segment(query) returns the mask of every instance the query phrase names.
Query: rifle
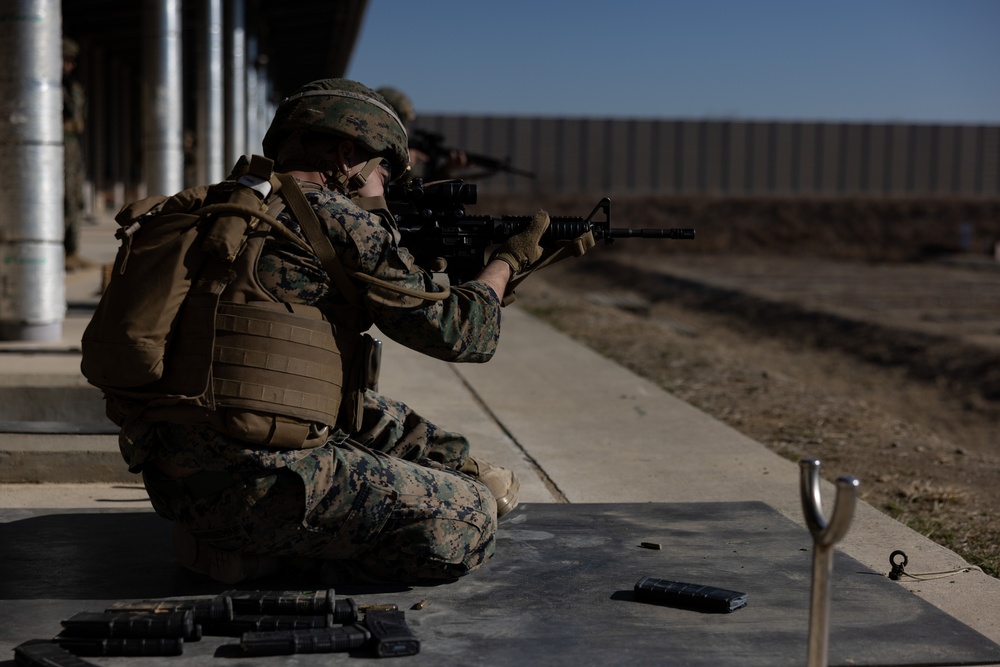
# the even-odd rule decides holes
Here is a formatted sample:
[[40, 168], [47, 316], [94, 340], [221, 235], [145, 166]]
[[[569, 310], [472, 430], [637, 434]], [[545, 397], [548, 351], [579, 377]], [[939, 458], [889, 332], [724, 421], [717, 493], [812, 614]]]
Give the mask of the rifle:
[[[475, 216], [466, 214], [464, 205], [477, 203], [477, 186], [458, 180], [441, 182], [424, 185], [420, 178], [406, 183], [388, 185], [385, 196], [401, 236], [400, 245], [410, 251], [418, 265], [430, 269], [444, 260], [447, 264], [445, 271], [452, 285], [473, 280], [486, 265], [486, 248], [501, 243], [527, 228], [532, 216]], [[603, 198], [586, 218], [551, 215], [549, 228], [542, 237], [542, 248], [554, 248], [561, 241], [571, 241], [591, 231], [596, 242], [602, 240], [609, 246], [618, 238], [695, 239], [695, 229], [647, 229], [613, 228], [611, 224], [611, 204], [609, 198]], [[600, 219], [595, 219], [599, 212], [604, 216]]]
[[32, 640], [15, 647], [15, 664], [30, 667], [96, 667], [76, 656], [121, 656], [144, 657], [182, 655], [185, 643], [200, 641], [203, 636], [241, 637], [240, 645], [230, 644], [228, 648], [239, 648], [243, 656], [346, 651], [367, 646], [378, 657], [416, 654], [419, 650], [419, 642], [406, 625], [404, 615], [395, 604], [357, 604], [352, 598], [336, 599], [334, 589], [304, 591], [228, 590], [212, 598], [181, 598], [116, 602], [103, 612], [80, 612], [62, 621], [63, 631], [51, 640]]
[[511, 166], [509, 157], [503, 160], [480, 154], [445, 146], [443, 135], [420, 129], [411, 130], [409, 141], [409, 147], [427, 155], [432, 173], [425, 180], [437, 180], [434, 176], [443, 166], [448, 164], [451, 155], [456, 152], [463, 152], [469, 164], [484, 169], [483, 173], [465, 175], [465, 178], [480, 178], [502, 172], [533, 179], [536, 177], [534, 173], [518, 169]]

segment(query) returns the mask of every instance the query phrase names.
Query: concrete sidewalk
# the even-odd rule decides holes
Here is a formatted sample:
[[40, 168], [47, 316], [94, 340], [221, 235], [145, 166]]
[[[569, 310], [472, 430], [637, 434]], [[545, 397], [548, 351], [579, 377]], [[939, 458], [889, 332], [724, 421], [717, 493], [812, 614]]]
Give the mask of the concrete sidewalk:
[[[448, 365], [408, 351], [386, 340], [380, 391], [405, 402], [436, 423], [469, 436], [478, 455], [514, 469], [522, 481], [521, 501], [540, 503], [595, 503], [763, 501], [802, 527], [802, 550], [812, 547], [800, 504], [798, 466], [579, 344], [513, 306], [505, 310], [500, 350], [491, 362], [481, 365]], [[114, 435], [54, 434], [30, 436], [0, 433], [0, 486], [0, 508], [105, 507], [149, 507], [141, 488], [119, 463]], [[1000, 643], [999, 580], [972, 569], [960, 557], [861, 502], [849, 532], [838, 548], [877, 572], [888, 573], [890, 552], [903, 549], [908, 557], [908, 571], [919, 573], [958, 571], [950, 577], [898, 583], [996, 643]], [[71, 305], [61, 342], [48, 344], [0, 343], [0, 387], [39, 386], [86, 387], [79, 370], [79, 339], [101, 285], [98, 268], [68, 275], [66, 296]], [[99, 263], [110, 262], [116, 249], [110, 222], [85, 228], [85, 255]], [[19, 466], [34, 470], [42, 484], [10, 484]], [[832, 485], [823, 483], [823, 496], [828, 515], [835, 493]], [[855, 475], [864, 486], [869, 471], [835, 470], [837, 475]], [[98, 459], [95, 473], [78, 462]], [[92, 478], [73, 478], [74, 471]]]

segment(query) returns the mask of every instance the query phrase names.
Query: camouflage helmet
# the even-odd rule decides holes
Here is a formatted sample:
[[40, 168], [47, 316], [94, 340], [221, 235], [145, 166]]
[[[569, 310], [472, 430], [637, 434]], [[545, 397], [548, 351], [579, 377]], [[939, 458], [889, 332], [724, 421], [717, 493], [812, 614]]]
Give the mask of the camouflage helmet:
[[385, 86], [377, 89], [377, 93], [381, 95], [393, 108], [399, 117], [407, 127], [415, 120], [416, 116], [415, 109], [409, 97], [401, 91], [392, 87]]
[[80, 53], [80, 48], [79, 43], [72, 39], [65, 36], [62, 40], [62, 57], [67, 60], [76, 60]]
[[393, 108], [384, 98], [362, 84], [344, 79], [324, 79], [307, 84], [281, 102], [262, 142], [264, 155], [275, 160], [281, 142], [297, 131], [320, 132], [335, 134], [355, 141], [375, 155], [383, 156], [391, 163], [393, 179], [403, 175], [409, 164], [408, 141], [405, 127]]

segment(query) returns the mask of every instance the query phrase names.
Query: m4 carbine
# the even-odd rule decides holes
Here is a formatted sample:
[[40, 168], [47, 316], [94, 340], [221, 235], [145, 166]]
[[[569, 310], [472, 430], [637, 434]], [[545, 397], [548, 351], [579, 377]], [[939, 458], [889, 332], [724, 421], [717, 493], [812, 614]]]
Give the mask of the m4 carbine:
[[[527, 228], [533, 216], [510, 216], [466, 215], [465, 205], [477, 203], [477, 186], [458, 180], [432, 183], [425, 186], [419, 178], [406, 183], [388, 185], [385, 197], [401, 235], [400, 245], [410, 251], [419, 266], [429, 269], [440, 266], [443, 259], [446, 264], [445, 271], [452, 285], [473, 280], [483, 269], [487, 260], [486, 251], [489, 247], [497, 245]], [[549, 227], [542, 238], [542, 248], [555, 248], [561, 241], [571, 241], [590, 231], [595, 239], [609, 245], [619, 238], [695, 239], [695, 229], [649, 228], [643, 229], [617, 228], [611, 227], [611, 203], [609, 198], [603, 198], [586, 218], [566, 216], [551, 216]]]

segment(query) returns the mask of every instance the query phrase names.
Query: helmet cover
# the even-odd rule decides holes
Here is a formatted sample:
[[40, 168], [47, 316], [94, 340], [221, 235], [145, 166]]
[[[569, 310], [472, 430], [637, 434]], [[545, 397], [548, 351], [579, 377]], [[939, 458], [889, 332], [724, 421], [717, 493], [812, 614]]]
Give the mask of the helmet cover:
[[279, 145], [296, 131], [329, 133], [350, 139], [360, 144], [373, 154], [385, 157], [391, 163], [393, 180], [407, 171], [409, 163], [408, 142], [405, 126], [393, 108], [381, 95], [359, 83], [344, 79], [324, 79], [307, 84], [281, 102], [262, 142], [264, 156], [276, 159]]

